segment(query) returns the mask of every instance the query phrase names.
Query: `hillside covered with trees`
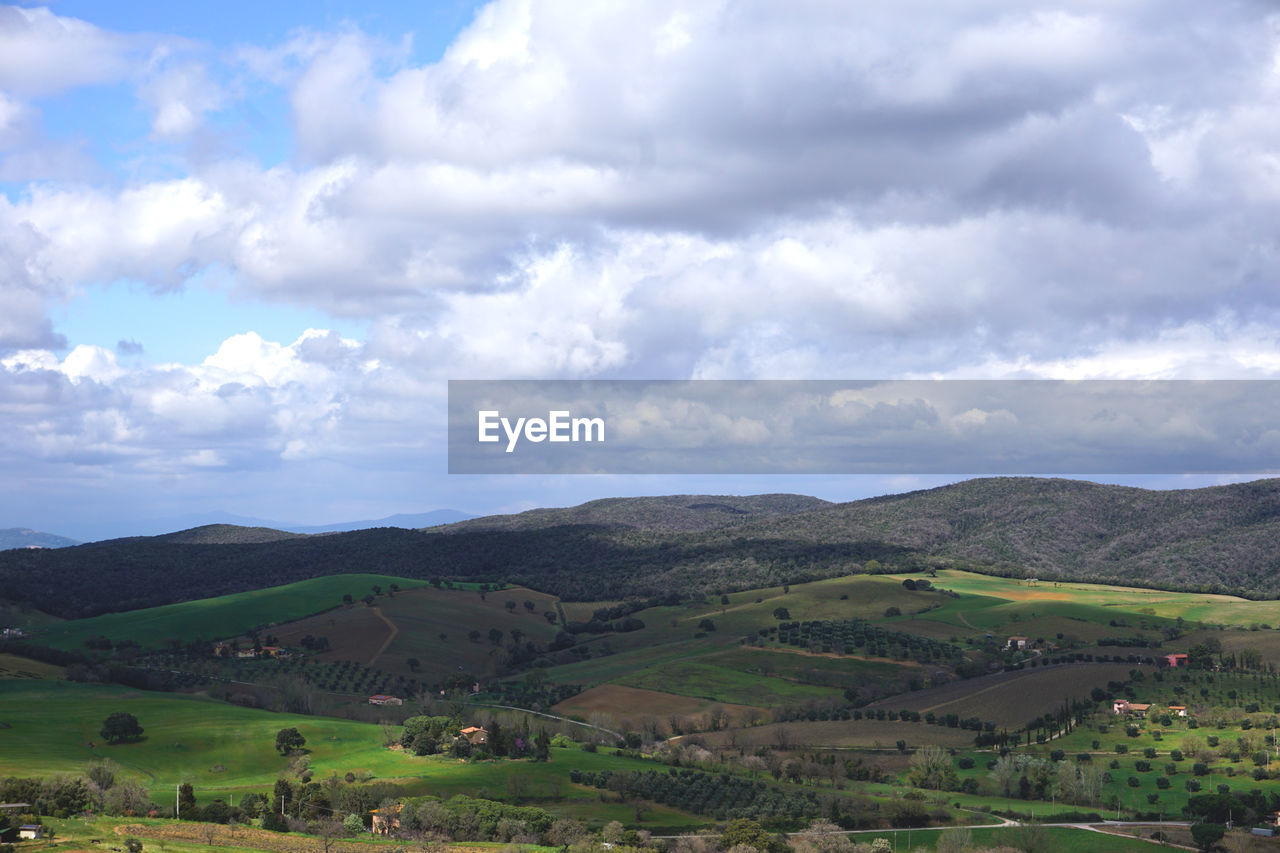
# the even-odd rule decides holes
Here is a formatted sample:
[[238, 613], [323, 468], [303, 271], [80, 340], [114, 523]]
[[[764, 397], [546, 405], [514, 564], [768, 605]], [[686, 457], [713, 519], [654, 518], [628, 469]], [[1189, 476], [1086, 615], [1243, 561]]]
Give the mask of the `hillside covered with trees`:
[[676, 496], [595, 501], [578, 507], [477, 519], [425, 530], [387, 528], [308, 536], [222, 525], [162, 536], [113, 540], [54, 550], [0, 552], [0, 585], [11, 599], [60, 616], [77, 617], [207, 597], [342, 572], [374, 571], [406, 577], [515, 582], [571, 599], [647, 597], [675, 589], [690, 593], [727, 591], [868, 571], [919, 569], [940, 564], [998, 574], [1106, 582], [1271, 597], [1280, 596], [1280, 479], [1184, 491], [1155, 491], [1062, 479], [992, 478], [972, 480], [940, 488], [839, 504], [798, 496]]

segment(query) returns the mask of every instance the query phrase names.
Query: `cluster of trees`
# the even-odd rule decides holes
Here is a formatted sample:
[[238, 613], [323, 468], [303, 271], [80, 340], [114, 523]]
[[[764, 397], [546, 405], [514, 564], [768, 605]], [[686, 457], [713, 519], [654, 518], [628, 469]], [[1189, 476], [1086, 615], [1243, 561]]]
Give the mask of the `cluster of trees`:
[[569, 773], [571, 781], [614, 791], [624, 797], [654, 801], [699, 814], [709, 815], [719, 820], [743, 818], [792, 821], [816, 817], [820, 811], [816, 792], [797, 793], [772, 786], [760, 780], [750, 780], [727, 774], [710, 774], [687, 769], [670, 768], [667, 772], [647, 771], [638, 773], [603, 770], [598, 772], [581, 771], [576, 768]]
[[578, 684], [555, 684], [546, 681], [544, 671], [536, 668], [524, 680], [516, 682], [501, 682], [486, 690], [487, 695], [494, 697], [497, 703], [544, 712], [553, 706], [582, 692], [582, 686]]
[[64, 818], [92, 810], [112, 815], [147, 815], [156, 809], [145, 789], [137, 782], [120, 778], [118, 765], [110, 761], [99, 761], [86, 766], [81, 774], [60, 776], [52, 779], [25, 777], [9, 777], [0, 781], [0, 802], [29, 803], [34, 814]]
[[330, 647], [330, 642], [327, 636], [323, 636], [316, 637], [308, 633], [300, 640], [300, 644], [303, 648], [316, 653], [321, 653], [327, 651]]
[[456, 716], [417, 716], [406, 719], [399, 741], [401, 746], [417, 755], [428, 755], [446, 752], [456, 757], [478, 756], [530, 758], [540, 761], [548, 761], [551, 742], [549, 734], [542, 728], [535, 734], [531, 733], [526, 716], [522, 717], [518, 726], [506, 727], [496, 718], [490, 720], [482, 727], [487, 731], [486, 743], [473, 746], [469, 740], [460, 734], [462, 719]]
[[459, 732], [462, 727], [462, 719], [457, 716], [415, 716], [405, 720], [399, 743], [405, 749], [418, 756], [436, 754], [452, 748], [455, 753], [459, 751], [469, 754], [469, 742], [465, 750], [453, 746], [460, 737]]
[[1109, 777], [1105, 770], [1090, 763], [1077, 763], [1012, 753], [1001, 756], [989, 763], [989, 778], [997, 792], [1005, 796], [1039, 800], [1048, 799], [1052, 794], [1065, 802], [1089, 806], [1098, 805], [1103, 788]]
[[963, 649], [950, 643], [890, 629], [862, 619], [798, 621], [780, 623], [776, 628], [762, 629], [762, 633], [773, 634], [776, 630], [776, 639], [779, 644], [801, 647], [826, 653], [851, 654], [860, 652], [881, 657], [894, 657], [926, 663], [954, 663], [963, 658]]
[[[1256, 597], [1280, 593], [1272, 562], [1280, 519], [1280, 487], [1266, 482], [1188, 491], [1154, 503], [1117, 487], [1002, 477], [836, 506], [797, 503], [785, 511], [751, 513], [719, 526], [642, 520], [646, 498], [620, 502], [609, 523], [599, 523], [590, 512], [571, 510], [511, 523], [466, 524], [421, 532], [384, 528], [310, 537], [288, 535], [226, 547], [225, 540], [242, 534], [232, 527], [202, 542], [171, 536], [134, 538], [58, 549], [18, 549], [0, 552], [0, 583], [12, 597], [59, 616], [79, 617], [201, 598], [292, 582], [356, 564], [375, 565], [400, 576], [492, 579], [500, 565], [504, 579], [578, 600], [645, 598], [678, 588], [687, 594], [764, 587], [847, 574], [853, 568], [915, 571], [936, 560], [998, 574], [1024, 577], [1027, 564], [1046, 567], [1040, 576], [1219, 592], [1245, 592]], [[171, 584], [173, 564], [189, 567], [182, 585]], [[940, 534], [930, 519], [949, 519]]]
[[[434, 799], [409, 800], [401, 811], [399, 819], [402, 833], [424, 832], [438, 835], [457, 841], [492, 841], [522, 844], [535, 844], [551, 842], [552, 829], [559, 822], [556, 817], [542, 808], [512, 805], [485, 799], [473, 798], [460, 795], [445, 801]], [[557, 841], [586, 837], [585, 829], [575, 823], [572, 827], [562, 824], [554, 834]]]

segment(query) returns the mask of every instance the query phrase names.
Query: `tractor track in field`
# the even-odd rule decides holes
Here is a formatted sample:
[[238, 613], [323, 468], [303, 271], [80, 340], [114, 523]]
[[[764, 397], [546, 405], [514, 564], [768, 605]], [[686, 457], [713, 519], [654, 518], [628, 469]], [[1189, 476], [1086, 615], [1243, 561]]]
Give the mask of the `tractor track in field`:
[[367, 665], [372, 667], [393, 641], [399, 632], [398, 627], [381, 611], [380, 607], [373, 607], [372, 610], [388, 627], [391, 630], [389, 635], [370, 659]]

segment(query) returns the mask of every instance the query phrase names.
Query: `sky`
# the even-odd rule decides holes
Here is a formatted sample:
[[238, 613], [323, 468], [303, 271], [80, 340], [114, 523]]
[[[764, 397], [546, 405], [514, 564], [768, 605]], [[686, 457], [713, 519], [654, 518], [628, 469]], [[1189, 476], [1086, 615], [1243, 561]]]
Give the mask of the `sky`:
[[[802, 492], [836, 501], [951, 482], [956, 476], [464, 476], [445, 473], [447, 379], [1280, 379], [1280, 15], [1271, 2], [1164, 0], [897, 2], [525, 2], [168, 4], [74, 1], [0, 7], [0, 528], [131, 533], [142, 520], [222, 511], [310, 525], [446, 507], [484, 514], [626, 494]], [[1170, 475], [1112, 481], [1169, 489], [1243, 478]]]

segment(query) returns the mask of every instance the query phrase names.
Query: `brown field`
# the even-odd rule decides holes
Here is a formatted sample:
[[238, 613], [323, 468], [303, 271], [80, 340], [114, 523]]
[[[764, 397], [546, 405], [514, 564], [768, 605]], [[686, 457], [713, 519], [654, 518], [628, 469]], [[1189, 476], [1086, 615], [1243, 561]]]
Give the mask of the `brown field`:
[[663, 692], [612, 684], [604, 684], [585, 691], [554, 706], [552, 711], [566, 716], [575, 715], [587, 717], [593, 712], [606, 713], [619, 720], [648, 716], [689, 716], [703, 713], [714, 706], [722, 708], [732, 715], [739, 716], [744, 712], [759, 712], [760, 709], [735, 704], [721, 703]]
[[300, 620], [271, 628], [268, 632], [278, 638], [282, 647], [301, 648], [301, 638], [307, 635], [327, 636], [332, 644], [330, 650], [324, 653], [308, 655], [311, 659], [321, 662], [348, 660], [367, 662], [374, 656], [391, 634], [390, 629], [374, 609], [359, 603], [350, 607], [340, 608]]
[[590, 620], [595, 610], [614, 606], [622, 602], [616, 601], [591, 601], [589, 602], [560, 602], [566, 617], [569, 621], [580, 621], [585, 622]]
[[[326, 840], [318, 838], [276, 832], [252, 827], [186, 822], [172, 822], [163, 824], [126, 824], [114, 828], [117, 835], [159, 840], [162, 850], [166, 841], [208, 844], [212, 848], [228, 848], [267, 851], [274, 853], [306, 853], [322, 849], [331, 853], [366, 853], [372, 848], [407, 849], [411, 844], [402, 841], [344, 840], [339, 837]], [[443, 851], [491, 851], [493, 845], [450, 842], [433, 848]]]
[[[1267, 662], [1275, 662], [1280, 659], [1280, 631], [1272, 630], [1255, 631], [1243, 630], [1212, 631], [1194, 632], [1179, 640], [1179, 648], [1175, 651], [1181, 651], [1211, 636], [1219, 638], [1225, 652], [1238, 652], [1250, 649], [1258, 651]], [[1280, 623], [1280, 613], [1275, 621]]]
[[894, 630], [949, 642], [954, 638], [962, 642], [966, 636], [976, 635], [981, 636], [983, 630], [971, 627], [963, 627], [927, 618], [923, 615], [919, 617], [898, 620], [885, 625]]
[[975, 732], [921, 723], [894, 721], [849, 720], [845, 721], [792, 722], [770, 724], [748, 728], [700, 734], [709, 746], [746, 748], [766, 746], [779, 747], [782, 743], [788, 748], [894, 748], [896, 741], [904, 740], [910, 748], [931, 744], [947, 747], [962, 747], [973, 746]]
[[[499, 628], [508, 639], [516, 629], [527, 639], [547, 644], [558, 629], [545, 620], [543, 613], [554, 610], [554, 597], [519, 587], [488, 593], [482, 599], [477, 591], [449, 590], [421, 587], [379, 597], [373, 608], [361, 603], [272, 627], [269, 631], [286, 647], [299, 647], [303, 636], [327, 637], [331, 648], [325, 653], [308, 656], [319, 662], [354, 660], [389, 672], [438, 678], [464, 667], [480, 675], [491, 674], [499, 651], [488, 639], [470, 641], [469, 631]], [[407, 665], [410, 658], [422, 661], [416, 673]], [[534, 605], [532, 609], [524, 607], [526, 600]], [[508, 600], [516, 606], [508, 610]]]
[[59, 666], [10, 654], [0, 654], [0, 678], [14, 678], [61, 679], [65, 677], [65, 669]]
[[1001, 726], [1020, 727], [1033, 717], [1055, 710], [1068, 698], [1087, 698], [1094, 686], [1104, 687], [1109, 680], [1128, 680], [1130, 669], [1139, 668], [1129, 664], [1072, 664], [1030, 669], [953, 682], [943, 686], [900, 695], [872, 703], [871, 708], [904, 709], [939, 714], [957, 713], [961, 718], [977, 717]]

